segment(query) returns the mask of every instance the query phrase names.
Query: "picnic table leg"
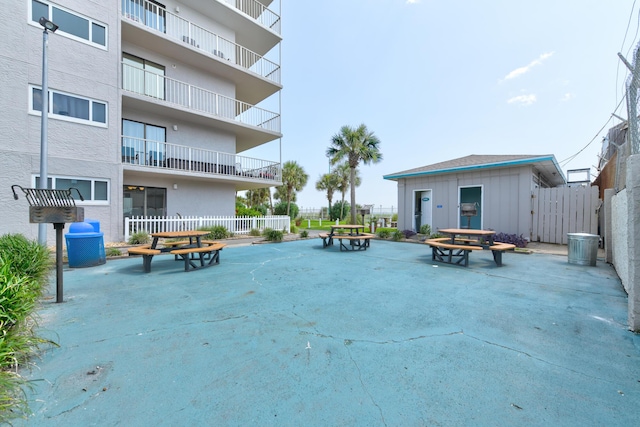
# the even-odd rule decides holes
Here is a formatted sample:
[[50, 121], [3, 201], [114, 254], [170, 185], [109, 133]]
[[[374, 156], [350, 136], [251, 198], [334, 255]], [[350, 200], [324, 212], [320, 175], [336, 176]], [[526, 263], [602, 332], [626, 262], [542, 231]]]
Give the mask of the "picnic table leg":
[[497, 266], [502, 266], [502, 251], [500, 251], [494, 250], [496, 251], [492, 251], [494, 260], [496, 262]]
[[151, 263], [153, 256], [154, 255], [142, 255], [143, 259], [143, 266], [145, 273], [149, 273], [151, 269]]

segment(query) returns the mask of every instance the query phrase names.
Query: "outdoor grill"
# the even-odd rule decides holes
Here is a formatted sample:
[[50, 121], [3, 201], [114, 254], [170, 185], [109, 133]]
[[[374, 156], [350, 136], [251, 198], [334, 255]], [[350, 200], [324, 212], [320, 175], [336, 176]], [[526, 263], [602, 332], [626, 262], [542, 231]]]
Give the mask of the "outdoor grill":
[[471, 217], [476, 216], [477, 216], [477, 204], [478, 203], [475, 202], [471, 203], [461, 203], [460, 209], [461, 211], [461, 216], [467, 217], [467, 228], [471, 228], [470, 224], [471, 220]]
[[374, 205], [364, 205], [364, 207], [360, 208], [358, 211], [361, 216], [362, 216], [362, 223], [364, 226], [365, 222], [365, 215], [369, 215], [371, 212], [371, 207]]
[[72, 188], [68, 190], [35, 189], [31, 188], [24, 188], [18, 185], [13, 185], [12, 188], [15, 200], [19, 199], [15, 189], [17, 186], [25, 195], [30, 205], [29, 214], [30, 223], [57, 223], [78, 222], [84, 220], [84, 208], [75, 207], [75, 202], [71, 194], [71, 190], [75, 190], [78, 194], [80, 200], [84, 200], [78, 189]]
[[13, 185], [12, 188], [14, 199], [18, 199], [16, 188], [20, 189], [24, 193], [29, 204], [29, 223], [52, 223], [56, 232], [56, 237], [57, 295], [56, 302], [63, 302], [63, 283], [62, 274], [63, 270], [62, 263], [63, 259], [62, 242], [62, 231], [66, 222], [80, 222], [84, 221], [84, 207], [75, 207], [75, 202], [72, 196], [72, 190], [75, 190], [82, 201], [84, 200], [78, 189], [72, 188], [63, 190], [24, 188], [18, 185]]

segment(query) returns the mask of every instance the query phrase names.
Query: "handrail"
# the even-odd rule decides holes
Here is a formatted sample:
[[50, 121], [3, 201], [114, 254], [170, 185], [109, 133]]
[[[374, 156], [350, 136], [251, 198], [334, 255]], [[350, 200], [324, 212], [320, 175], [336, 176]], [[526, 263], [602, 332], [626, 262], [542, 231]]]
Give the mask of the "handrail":
[[279, 16], [264, 5], [256, 0], [219, 0], [242, 12], [260, 24], [275, 31], [279, 35], [281, 31], [280, 24], [281, 20]]
[[226, 176], [241, 177], [279, 182], [281, 178], [281, 168], [278, 162], [259, 159], [227, 153], [158, 141], [121, 135], [122, 163], [127, 164], [155, 168], [185, 171]]
[[241, 123], [261, 128], [269, 131], [280, 132], [280, 115], [276, 113], [255, 106], [193, 85], [122, 62], [122, 89], [131, 92], [155, 98], [170, 103], [208, 114], [221, 117]]
[[[254, 73], [275, 83], [280, 84], [281, 74], [279, 65], [248, 49], [222, 37], [177, 15], [154, 3], [144, 0], [130, 0], [123, 3], [122, 16], [127, 19], [143, 24], [147, 27], [160, 32], [172, 39], [186, 43], [210, 56], [214, 56], [232, 63], [250, 72]], [[243, 4], [251, 0], [242, 0]]]

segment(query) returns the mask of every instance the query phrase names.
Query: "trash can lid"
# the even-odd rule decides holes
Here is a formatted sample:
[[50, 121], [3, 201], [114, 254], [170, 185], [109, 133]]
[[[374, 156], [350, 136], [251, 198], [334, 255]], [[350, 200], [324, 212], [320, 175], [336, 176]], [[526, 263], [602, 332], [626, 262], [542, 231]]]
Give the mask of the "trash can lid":
[[100, 221], [95, 219], [91, 219], [85, 218], [83, 222], [88, 223], [93, 227], [93, 231], [98, 232], [100, 232]]
[[69, 233], [67, 234], [74, 233], [94, 233], [95, 231], [94, 227], [92, 224], [85, 222], [73, 222], [69, 227]]

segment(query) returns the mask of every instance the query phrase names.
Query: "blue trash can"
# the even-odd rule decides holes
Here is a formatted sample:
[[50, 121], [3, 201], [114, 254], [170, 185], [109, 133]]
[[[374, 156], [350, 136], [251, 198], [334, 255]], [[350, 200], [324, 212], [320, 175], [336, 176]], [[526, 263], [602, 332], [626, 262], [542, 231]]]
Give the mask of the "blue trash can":
[[69, 232], [65, 234], [69, 268], [83, 267], [89, 267], [99, 265], [106, 263], [106, 255], [104, 245], [103, 233], [99, 232], [100, 228], [99, 221], [87, 219], [83, 222], [72, 223], [69, 227]]

